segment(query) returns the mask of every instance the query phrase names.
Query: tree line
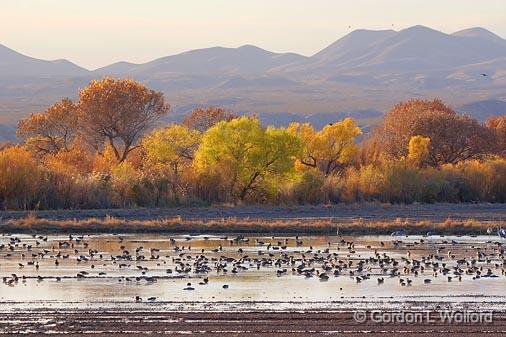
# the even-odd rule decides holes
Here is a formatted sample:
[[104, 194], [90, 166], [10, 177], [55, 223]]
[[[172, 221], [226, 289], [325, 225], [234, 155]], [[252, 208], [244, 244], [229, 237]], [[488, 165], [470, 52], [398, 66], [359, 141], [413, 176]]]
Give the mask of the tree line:
[[205, 205], [217, 203], [306, 204], [372, 201], [402, 203], [423, 202], [506, 202], [506, 116], [492, 117], [484, 125], [468, 116], [459, 114], [441, 101], [414, 99], [399, 103], [388, 112], [381, 124], [359, 143], [358, 138], [364, 136], [354, 120], [349, 118], [326, 125], [319, 131], [307, 123], [291, 123], [287, 128], [263, 127], [255, 116], [239, 116], [220, 107], [204, 107], [195, 109], [179, 124], [161, 125], [160, 118], [169, 113], [170, 107], [163, 95], [131, 79], [105, 78], [91, 83], [80, 91], [76, 102], [65, 99], [19, 122], [17, 134], [24, 141], [19, 144], [3, 144], [0, 149], [0, 208], [5, 209], [39, 209], [137, 207], [162, 207], [174, 205]]

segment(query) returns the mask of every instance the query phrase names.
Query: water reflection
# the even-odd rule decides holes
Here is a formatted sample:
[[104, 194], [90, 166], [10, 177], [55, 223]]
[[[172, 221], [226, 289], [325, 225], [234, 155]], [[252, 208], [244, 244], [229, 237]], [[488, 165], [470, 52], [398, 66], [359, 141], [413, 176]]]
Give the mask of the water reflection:
[[[0, 300], [3, 305], [34, 305], [84, 306], [96, 303], [133, 303], [146, 302], [149, 297], [156, 303], [208, 303], [241, 302], [329, 303], [343, 301], [394, 302], [439, 300], [445, 298], [458, 302], [506, 302], [503, 245], [487, 237], [400, 237], [372, 236], [350, 237], [326, 236], [303, 237], [281, 236], [223, 236], [113, 235], [53, 236], [5, 235], [0, 238], [0, 271], [3, 282], [0, 286]], [[194, 290], [184, 290], [189, 282]]]

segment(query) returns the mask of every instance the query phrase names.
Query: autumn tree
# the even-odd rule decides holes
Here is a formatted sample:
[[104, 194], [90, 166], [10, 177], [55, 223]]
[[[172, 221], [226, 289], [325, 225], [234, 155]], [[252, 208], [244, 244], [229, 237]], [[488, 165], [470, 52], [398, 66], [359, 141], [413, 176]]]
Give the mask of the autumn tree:
[[113, 203], [122, 207], [137, 206], [137, 199], [139, 196], [136, 190], [138, 186], [138, 181], [140, 174], [128, 161], [123, 161], [112, 168], [110, 178], [112, 190], [111, 196]]
[[490, 131], [475, 120], [467, 116], [459, 115], [452, 109], [439, 100], [430, 101], [415, 99], [400, 103], [387, 113], [383, 123], [375, 132], [384, 153], [394, 158], [407, 157], [410, 138], [417, 135], [430, 138], [429, 164], [436, 166], [448, 163], [454, 164], [464, 160], [481, 158], [492, 150], [493, 136]]
[[206, 131], [203, 137], [202, 142], [195, 156], [194, 164], [197, 172], [212, 172], [225, 174], [229, 193], [234, 200], [243, 200], [261, 187], [265, 188], [265, 185], [281, 179], [293, 170], [295, 157], [299, 155], [302, 144], [298, 136], [289, 132], [285, 129], [271, 127], [263, 128], [257, 118], [241, 117], [233, 120], [220, 122]]
[[27, 118], [20, 121], [18, 125], [17, 132], [18, 137], [24, 139], [27, 145], [35, 150], [38, 154], [43, 155], [60, 151], [68, 151], [76, 135], [77, 125], [77, 107], [70, 99], [66, 98], [61, 101], [54, 104], [41, 113], [33, 114]]
[[291, 132], [300, 136], [304, 144], [304, 149], [301, 155], [298, 159], [299, 163], [308, 167], [317, 168], [326, 176], [339, 172], [352, 158], [356, 150], [355, 140], [362, 132], [351, 118], [346, 118], [345, 120], [326, 125], [322, 130], [317, 131], [308, 123], [303, 124], [295, 123], [290, 124], [288, 128]]
[[412, 136], [415, 136], [414, 129], [418, 121], [422, 119], [427, 115], [437, 111], [443, 114], [452, 115], [456, 113], [439, 99], [430, 100], [412, 99], [397, 104], [386, 114], [382, 124], [378, 129], [374, 130], [375, 134], [381, 144], [384, 151], [385, 152], [395, 158], [399, 158], [406, 156], [408, 143]]
[[84, 176], [92, 172], [93, 166], [93, 153], [89, 152], [88, 149], [78, 146], [74, 146], [67, 151], [61, 151], [57, 153], [51, 154], [44, 157], [42, 163], [52, 172], [62, 175], [70, 176], [71, 177]]
[[411, 138], [408, 145], [408, 160], [415, 165], [418, 166], [422, 165], [429, 157], [430, 153], [430, 138], [417, 135], [412, 137]]
[[506, 116], [496, 116], [489, 118], [486, 122], [486, 127], [490, 129], [494, 134], [495, 138], [495, 142], [497, 146], [497, 152], [504, 157], [506, 157]]
[[382, 159], [382, 147], [377, 137], [369, 136], [367, 137], [358, 144], [356, 153], [353, 161], [353, 165], [357, 168], [362, 166], [373, 165], [379, 165]]
[[[179, 195], [187, 193], [188, 186], [184, 186], [181, 176], [189, 173], [195, 153], [200, 143], [201, 137], [201, 132], [189, 128], [183, 125], [173, 124], [163, 129], [157, 130], [146, 136], [142, 141], [142, 147], [145, 154], [145, 165], [146, 171], [153, 173], [157, 181], [167, 179], [173, 194], [177, 200]], [[159, 190], [163, 190], [163, 186], [158, 185]]]
[[455, 164], [459, 162], [474, 159], [482, 159], [494, 150], [494, 138], [492, 132], [486, 128], [480, 125], [478, 121], [467, 116], [462, 116], [455, 114], [449, 115], [438, 113], [434, 113], [421, 120], [415, 133], [425, 136], [431, 139], [429, 150], [429, 164], [436, 166], [444, 164]]
[[211, 127], [221, 121], [229, 121], [239, 116], [221, 107], [210, 106], [208, 107], [200, 107], [196, 108], [192, 111], [190, 115], [186, 116], [183, 121], [183, 125], [187, 126], [188, 128], [204, 132]]
[[11, 142], [3, 142], [1, 143], [0, 144], [0, 151], [2, 151], [8, 148], [10, 148], [16, 146], [16, 144]]
[[146, 130], [154, 126], [158, 119], [169, 111], [169, 106], [165, 101], [162, 93], [154, 91], [131, 79], [120, 80], [105, 78], [99, 81], [93, 81], [79, 93], [79, 107], [78, 111], [79, 125], [81, 132], [91, 145], [98, 149], [102, 149], [105, 141], [111, 147], [118, 161], [123, 162], [131, 151], [138, 146], [137, 142]]
[[183, 125], [173, 124], [163, 129], [156, 130], [144, 138], [142, 143], [145, 151], [147, 160], [153, 165], [172, 166], [175, 171], [177, 171], [182, 162], [191, 162], [200, 142], [201, 134], [199, 131], [190, 129]]

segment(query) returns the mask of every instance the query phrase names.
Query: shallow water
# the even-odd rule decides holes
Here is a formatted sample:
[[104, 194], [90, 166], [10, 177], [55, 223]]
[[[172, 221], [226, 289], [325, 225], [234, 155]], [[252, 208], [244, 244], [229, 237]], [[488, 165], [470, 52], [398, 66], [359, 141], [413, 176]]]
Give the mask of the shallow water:
[[[349, 237], [327, 236], [300, 237], [298, 245], [294, 236], [246, 236], [246, 240], [234, 241], [235, 235], [221, 236], [117, 235], [87, 235], [76, 241], [77, 235], [70, 241], [68, 236], [55, 236], [5, 235], [0, 238], [0, 276], [5, 280], [0, 286], [0, 305], [3, 309], [24, 307], [87, 308], [114, 306], [131, 307], [154, 306], [167, 309], [188, 310], [211, 307], [219, 310], [258, 308], [273, 309], [329, 308], [362, 305], [373, 306], [377, 305], [398, 306], [445, 302], [466, 305], [485, 305], [504, 308], [506, 301], [506, 278], [503, 274], [504, 258], [501, 254], [502, 245], [496, 237], [469, 237], [411, 236], [407, 237], [373, 236]], [[440, 271], [434, 277], [432, 267], [416, 274], [402, 270], [404, 266], [412, 266], [412, 260], [419, 261], [430, 254], [438, 256], [439, 266], [445, 265], [451, 272], [444, 276]], [[400, 276], [390, 276], [391, 265], [384, 272], [375, 262], [365, 263], [362, 271], [357, 271], [358, 263], [376, 254], [388, 256], [398, 262]], [[476, 280], [476, 274], [462, 275], [460, 282], [452, 270], [460, 258], [469, 262], [474, 258], [476, 268], [481, 268], [481, 277]], [[339, 262], [352, 266], [342, 269], [339, 276], [334, 276], [332, 268], [327, 272], [329, 279], [323, 282], [318, 275], [324, 272], [321, 266]], [[212, 270], [206, 273], [195, 273], [195, 258], [201, 254], [209, 259], [207, 264]], [[315, 268], [310, 277], [293, 270], [304, 260], [307, 268]], [[192, 270], [176, 272], [178, 258]], [[284, 256], [288, 258], [279, 266], [274, 266], [275, 261]], [[400, 279], [411, 279], [411, 285], [400, 285]], [[220, 261], [226, 270], [217, 271], [216, 264]], [[188, 281], [195, 290], [184, 290]], [[351, 249], [342, 240], [355, 243]], [[206, 277], [210, 281], [206, 284], [198, 285]], [[378, 277], [384, 278], [384, 283], [378, 284]], [[148, 297], [156, 297], [151, 303], [147, 303]], [[79, 272], [85, 272], [84, 277], [76, 277]], [[431, 284], [425, 284], [423, 279], [431, 279]], [[58, 243], [69, 242], [69, 248]], [[285, 268], [287, 273], [276, 274]], [[357, 284], [357, 276], [364, 278]], [[141, 301], [135, 301], [136, 296], [142, 297]], [[287, 261], [291, 256], [294, 264]]]

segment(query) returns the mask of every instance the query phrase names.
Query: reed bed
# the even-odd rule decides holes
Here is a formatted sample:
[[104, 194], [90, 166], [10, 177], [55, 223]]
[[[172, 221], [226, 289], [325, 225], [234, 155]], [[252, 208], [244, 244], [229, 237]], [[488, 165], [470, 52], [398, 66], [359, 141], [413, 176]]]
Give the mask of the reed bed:
[[473, 219], [455, 220], [449, 218], [441, 222], [437, 222], [430, 220], [417, 220], [406, 218], [398, 218], [394, 220], [373, 220], [357, 219], [347, 220], [331, 218], [320, 218], [300, 219], [296, 218], [286, 219], [246, 218], [231, 217], [216, 219], [185, 219], [179, 216], [145, 220], [129, 219], [110, 216], [79, 219], [55, 219], [39, 218], [33, 214], [28, 214], [25, 218], [0, 220], [0, 233], [7, 233], [197, 233], [253, 233], [264, 234], [268, 233], [317, 235], [336, 235], [338, 231], [343, 235], [371, 235], [390, 234], [396, 231], [404, 231], [408, 234], [426, 234], [430, 232], [436, 234], [474, 235], [485, 234], [487, 229], [506, 226], [504, 221], [477, 221]]

